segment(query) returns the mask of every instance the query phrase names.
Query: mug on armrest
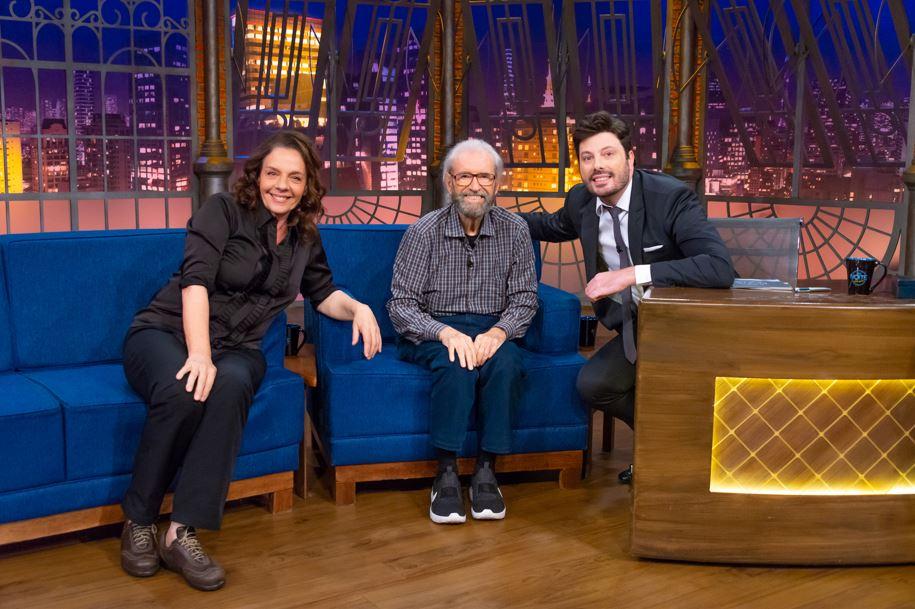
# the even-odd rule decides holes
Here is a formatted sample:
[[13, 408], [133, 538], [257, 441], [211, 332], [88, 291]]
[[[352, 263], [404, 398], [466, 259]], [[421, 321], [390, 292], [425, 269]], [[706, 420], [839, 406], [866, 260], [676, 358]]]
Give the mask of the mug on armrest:
[[305, 330], [299, 325], [290, 323], [286, 325], [286, 332], [285, 355], [288, 356], [292, 356], [297, 355], [306, 341]]

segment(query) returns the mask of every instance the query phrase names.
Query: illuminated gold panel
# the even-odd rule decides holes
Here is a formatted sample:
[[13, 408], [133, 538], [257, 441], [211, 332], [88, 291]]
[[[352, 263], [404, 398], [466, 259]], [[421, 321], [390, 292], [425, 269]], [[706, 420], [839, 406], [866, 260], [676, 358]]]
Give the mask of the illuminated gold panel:
[[716, 377], [710, 491], [729, 493], [833, 495], [894, 494], [915, 494], [915, 380], [836, 380], [772, 379]]

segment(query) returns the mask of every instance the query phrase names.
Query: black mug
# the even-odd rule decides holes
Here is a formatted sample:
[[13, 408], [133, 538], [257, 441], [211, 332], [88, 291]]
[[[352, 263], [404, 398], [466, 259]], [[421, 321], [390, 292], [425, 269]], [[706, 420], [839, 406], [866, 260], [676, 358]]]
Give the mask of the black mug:
[[594, 316], [581, 316], [580, 323], [579, 344], [580, 348], [591, 347], [595, 346], [596, 335], [598, 319]]
[[[887, 267], [872, 257], [847, 257], [845, 260], [848, 277], [848, 294], [861, 294], [866, 295], [871, 293], [887, 277]], [[875, 272], [877, 267], [883, 267], [883, 274], [877, 282], [872, 284]]]
[[285, 356], [292, 356], [297, 355], [300, 350], [305, 343], [305, 331], [299, 324], [287, 324], [286, 329], [286, 337]]

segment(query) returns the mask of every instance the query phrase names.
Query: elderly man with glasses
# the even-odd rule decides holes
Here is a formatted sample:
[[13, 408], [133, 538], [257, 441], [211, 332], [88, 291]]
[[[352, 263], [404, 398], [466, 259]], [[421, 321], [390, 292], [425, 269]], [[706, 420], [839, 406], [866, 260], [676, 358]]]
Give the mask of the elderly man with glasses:
[[511, 413], [519, 400], [523, 373], [520, 351], [514, 340], [523, 336], [537, 309], [537, 287], [531, 238], [525, 220], [493, 204], [504, 165], [498, 153], [483, 140], [469, 139], [456, 144], [443, 160], [442, 173], [448, 205], [424, 216], [407, 230], [397, 254], [393, 272], [392, 296], [387, 306], [393, 325], [400, 335], [398, 352], [401, 359], [426, 367], [432, 373], [430, 435], [440, 463], [431, 494], [430, 519], [439, 524], [466, 522], [466, 514], [455, 460], [464, 443], [472, 407], [477, 405], [480, 441], [477, 463], [469, 491], [472, 516], [476, 519], [503, 519], [507, 510], [494, 473], [496, 455], [511, 452]]

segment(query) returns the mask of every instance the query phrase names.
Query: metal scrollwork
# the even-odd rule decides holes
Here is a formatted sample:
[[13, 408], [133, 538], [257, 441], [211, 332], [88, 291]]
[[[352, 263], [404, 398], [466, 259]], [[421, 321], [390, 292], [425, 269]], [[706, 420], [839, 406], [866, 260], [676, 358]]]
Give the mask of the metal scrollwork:
[[[4, 226], [11, 231], [11, 206], [38, 204], [40, 223], [34, 230], [45, 230], [47, 209], [61, 210], [60, 201], [69, 199], [70, 227], [81, 228], [80, 211], [99, 201], [104, 202], [104, 226], [108, 228], [110, 208], [122, 209], [124, 200], [133, 201], [133, 221], [140, 227], [141, 208], [162, 204], [168, 220], [183, 223], [180, 210], [188, 209], [193, 198], [190, 153], [196, 142], [195, 115], [191, 85], [194, 81], [191, 0], [99, 0], [98, 6], [82, 9], [60, 1], [61, 6], [40, 6], [33, 0], [0, 1], [0, 19], [5, 24], [0, 42], [0, 99], [3, 103], [0, 136], [16, 148], [16, 156], [0, 159], [0, 214], [6, 214]], [[123, 226], [123, 218], [113, 224]]]

